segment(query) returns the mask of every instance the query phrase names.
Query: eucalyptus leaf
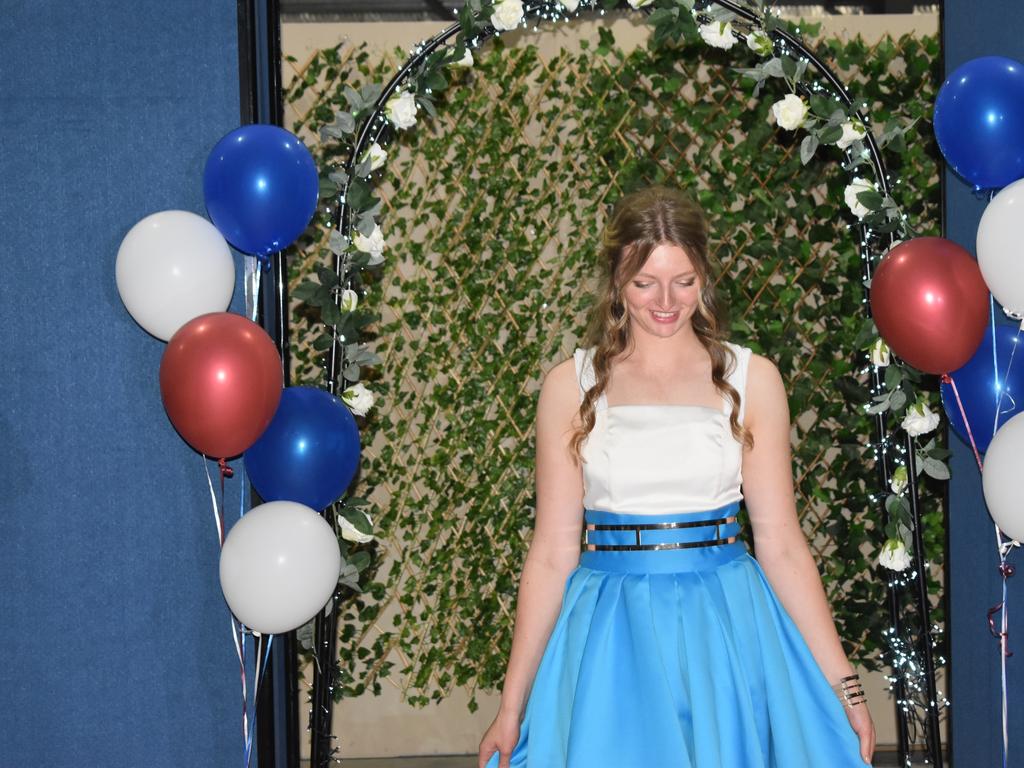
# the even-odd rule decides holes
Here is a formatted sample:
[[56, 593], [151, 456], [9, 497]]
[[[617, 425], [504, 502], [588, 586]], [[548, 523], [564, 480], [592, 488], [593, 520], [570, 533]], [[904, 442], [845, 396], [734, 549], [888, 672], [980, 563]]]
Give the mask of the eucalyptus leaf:
[[360, 550], [350, 554], [349, 563], [356, 567], [361, 573], [370, 563], [371, 558], [369, 553], [364, 550]]
[[822, 144], [835, 144], [842, 136], [842, 128], [838, 125], [829, 125], [822, 129], [820, 136], [819, 137]]
[[[367, 516], [359, 507], [353, 506], [343, 507], [339, 515], [350, 523], [357, 531], [365, 535], [374, 534], [373, 526]], [[355, 559], [353, 555], [348, 561], [359, 567], [354, 561]]]
[[423, 85], [432, 91], [439, 92], [445, 90], [448, 86], [448, 82], [443, 73], [439, 70], [435, 70], [425, 77], [423, 81]]
[[365, 178], [371, 173], [372, 161], [369, 157], [366, 157], [357, 163], [353, 171], [356, 176]]
[[336, 115], [334, 126], [335, 125], [345, 134], [354, 134], [356, 126], [354, 115], [347, 111], [339, 111]]
[[907, 405], [908, 399], [905, 393], [900, 389], [896, 389], [891, 394], [889, 401], [889, 406], [891, 410], [898, 413]]
[[344, 187], [348, 183], [349, 177], [348, 173], [343, 168], [334, 168], [328, 175], [328, 179], [335, 183], [340, 187]]
[[880, 400], [876, 397], [876, 402], [869, 406], [866, 410], [867, 413], [873, 415], [882, 413], [889, 409], [890, 405], [890, 395], [886, 394]]
[[805, 165], [813, 158], [819, 144], [819, 138], [813, 134], [807, 134], [801, 142], [800, 153], [801, 163]]
[[809, 62], [806, 58], [801, 58], [797, 63], [796, 69], [792, 78], [797, 82], [801, 82], [807, 69]]
[[350, 245], [350, 239], [341, 233], [340, 230], [333, 229], [329, 235], [328, 246], [331, 252], [336, 256], [340, 256], [346, 252]]
[[885, 501], [885, 507], [888, 514], [901, 520], [910, 516], [910, 507], [908, 499], [901, 495], [889, 494]]
[[[782, 57], [774, 57], [763, 64], [761, 68], [763, 74], [767, 77], [781, 78], [785, 77], [785, 71]], [[792, 63], [792, 59], [785, 58]]]
[[357, 112], [364, 108], [365, 105], [362, 97], [355, 89], [348, 85], [343, 86], [343, 92], [347, 102], [352, 112]]
[[383, 90], [383, 84], [379, 82], [374, 82], [366, 85], [360, 89], [360, 95], [364, 104], [371, 104], [376, 102], [379, 98]]
[[943, 481], [950, 479], [950, 473], [947, 465], [943, 462], [929, 456], [925, 456], [920, 459], [921, 468], [927, 475], [937, 480]]
[[901, 367], [897, 365], [890, 365], [886, 367], [884, 378], [886, 389], [894, 390], [899, 387], [903, 380], [903, 371]]
[[857, 193], [856, 198], [860, 203], [871, 211], [877, 211], [881, 210], [884, 202], [883, 196], [875, 190], [865, 190]]
[[782, 73], [788, 80], [794, 80], [798, 69], [797, 61], [788, 55], [784, 55], [777, 59], [780, 63]]
[[358, 593], [364, 592], [358, 582], [359, 571], [353, 564], [345, 562], [341, 567], [339, 575], [339, 583], [349, 588]]
[[364, 237], [370, 237], [375, 229], [377, 225], [372, 215], [364, 215], [359, 216], [356, 226], [356, 230]]
[[416, 98], [418, 104], [424, 108], [424, 109], [430, 117], [436, 119], [437, 115], [437, 111], [433, 101], [430, 97], [426, 95], [418, 94]]
[[334, 270], [324, 265], [318, 265], [316, 268], [316, 272], [321, 285], [321, 286], [332, 287], [338, 284], [338, 277]]

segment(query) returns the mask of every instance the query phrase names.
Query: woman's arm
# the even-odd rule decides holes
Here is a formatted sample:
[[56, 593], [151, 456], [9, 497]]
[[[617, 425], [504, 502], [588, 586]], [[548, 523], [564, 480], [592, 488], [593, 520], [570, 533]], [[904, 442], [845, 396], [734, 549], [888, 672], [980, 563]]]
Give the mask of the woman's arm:
[[541, 657], [560, 609], [566, 578], [579, 561], [582, 520], [582, 468], [573, 463], [569, 451], [572, 426], [579, 407], [579, 392], [573, 359], [569, 359], [554, 367], [544, 379], [539, 398], [536, 423], [536, 515], [534, 532], [524, 565], [519, 588], [512, 647], [501, 697], [501, 712], [520, 718]]
[[[757, 559], [781, 603], [798, 628], [830, 685], [854, 671], [844, 652], [815, 562], [798, 520], [794, 494], [790, 447], [790, 417], [784, 384], [775, 365], [761, 356], [753, 355], [748, 370], [744, 426], [752, 432], [754, 447], [744, 451], [742, 470], [744, 496], [753, 531]], [[865, 705], [859, 705], [846, 710], [861, 740], [862, 757], [868, 761], [874, 748], [874, 731]]]

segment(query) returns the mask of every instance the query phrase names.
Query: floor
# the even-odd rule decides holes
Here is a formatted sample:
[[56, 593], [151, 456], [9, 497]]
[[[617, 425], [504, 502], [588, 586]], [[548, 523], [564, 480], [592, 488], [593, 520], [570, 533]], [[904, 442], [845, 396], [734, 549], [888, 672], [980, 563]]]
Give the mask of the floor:
[[[451, 755], [445, 756], [390, 758], [357, 759], [351, 758], [341, 760], [341, 768], [477, 768], [476, 755], [462, 756]], [[883, 750], [877, 750], [873, 764], [878, 768], [888, 768], [898, 766], [899, 762], [895, 751]], [[923, 761], [913, 761], [913, 766], [924, 765]]]

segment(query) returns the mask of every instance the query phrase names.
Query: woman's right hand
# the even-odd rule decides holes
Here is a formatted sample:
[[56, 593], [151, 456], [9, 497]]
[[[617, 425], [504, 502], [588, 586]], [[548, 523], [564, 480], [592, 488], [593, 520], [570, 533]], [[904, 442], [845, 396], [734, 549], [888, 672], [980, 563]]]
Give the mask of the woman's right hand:
[[482, 738], [479, 749], [478, 758], [478, 768], [484, 768], [495, 751], [499, 752], [499, 759], [498, 768], [509, 768], [511, 752], [518, 741], [520, 733], [520, 719], [513, 713], [499, 712], [495, 719]]

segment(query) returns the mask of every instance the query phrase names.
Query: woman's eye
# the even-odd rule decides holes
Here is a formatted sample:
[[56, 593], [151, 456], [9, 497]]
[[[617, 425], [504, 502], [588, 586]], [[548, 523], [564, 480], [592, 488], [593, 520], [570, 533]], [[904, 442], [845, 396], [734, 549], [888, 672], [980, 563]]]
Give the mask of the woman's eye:
[[651, 284], [647, 283], [633, 282], [634, 286], [638, 288], [645, 288], [649, 286]]
[[688, 280], [690, 281], [680, 281], [680, 283], [679, 284], [685, 287], [690, 287], [694, 285], [696, 281], [692, 280]]

